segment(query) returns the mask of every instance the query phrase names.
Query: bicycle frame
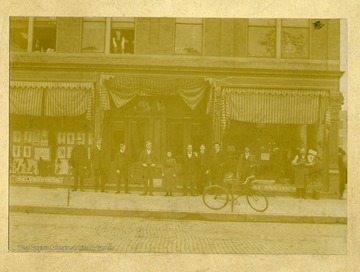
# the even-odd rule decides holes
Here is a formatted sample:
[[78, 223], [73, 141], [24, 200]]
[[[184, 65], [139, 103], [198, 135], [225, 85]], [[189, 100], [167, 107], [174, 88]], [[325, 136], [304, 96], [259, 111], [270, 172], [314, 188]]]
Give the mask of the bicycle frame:
[[[225, 190], [227, 190], [231, 198], [231, 210], [233, 213], [234, 205], [235, 201], [241, 196], [246, 195], [249, 193], [252, 188], [252, 179], [253, 181], [255, 177], [254, 176], [250, 176], [244, 181], [246, 182], [240, 182], [236, 179], [233, 179], [226, 181], [223, 182], [228, 186], [230, 182], [231, 186], [230, 190], [224, 186]], [[239, 193], [237, 194], [235, 194], [236, 184], [238, 187]]]

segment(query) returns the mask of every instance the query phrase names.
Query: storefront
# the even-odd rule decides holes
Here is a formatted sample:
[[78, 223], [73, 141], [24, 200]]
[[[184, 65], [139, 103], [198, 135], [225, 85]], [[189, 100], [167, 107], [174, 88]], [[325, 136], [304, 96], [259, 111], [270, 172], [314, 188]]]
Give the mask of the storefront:
[[[277, 89], [266, 89], [226, 87], [221, 89], [213, 108], [218, 104], [218, 110], [220, 130], [220, 136], [231, 160], [230, 167], [235, 172], [237, 159], [245, 147], [249, 147], [257, 159], [257, 178], [267, 180], [290, 183], [292, 175], [291, 162], [300, 147], [305, 146], [317, 151], [321, 160], [326, 161], [326, 155], [327, 149], [324, 150], [325, 143], [328, 142], [328, 127], [327, 116], [329, 104], [329, 91], [323, 90]], [[326, 166], [323, 171], [328, 171]]]
[[68, 172], [68, 161], [77, 136], [83, 139], [83, 144], [87, 146], [89, 151], [92, 145], [93, 131], [92, 115], [94, 84], [90, 82], [85, 83], [71, 82], [45, 82], [11, 81], [10, 84], [10, 175], [65, 176]]
[[[173, 155], [178, 162], [178, 167], [181, 175], [181, 163], [188, 144], [192, 144], [195, 150], [199, 149], [200, 144], [211, 145], [211, 120], [206, 113], [208, 107], [209, 85], [203, 78], [180, 78], [165, 76], [150, 76], [144, 75], [140, 76], [128, 75], [103, 75], [101, 82], [100, 91], [105, 98], [103, 105], [104, 110], [103, 114], [99, 114], [100, 126], [100, 130], [97, 137], [102, 139], [103, 147], [109, 151], [110, 164], [114, 165], [114, 157], [119, 148], [120, 143], [125, 143], [131, 160], [130, 173], [130, 183], [142, 184], [142, 168], [138, 161], [140, 153], [145, 147], [145, 143], [148, 139], [153, 142], [153, 148], [159, 162], [155, 174], [156, 178], [161, 178], [161, 164], [165, 157], [167, 151], [172, 151]], [[115, 182], [116, 178], [113, 174], [110, 182]], [[115, 174], [115, 170], [113, 165], [111, 173]]]

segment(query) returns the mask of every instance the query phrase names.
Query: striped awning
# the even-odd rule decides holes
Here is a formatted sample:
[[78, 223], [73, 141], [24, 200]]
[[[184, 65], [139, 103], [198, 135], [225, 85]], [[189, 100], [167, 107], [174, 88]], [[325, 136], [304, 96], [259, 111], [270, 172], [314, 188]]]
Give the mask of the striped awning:
[[57, 89], [51, 89], [46, 91], [44, 97], [44, 116], [78, 116], [84, 114], [88, 109], [88, 105], [93, 97], [91, 94], [91, 91], [82, 89], [66, 89], [61, 88]]
[[92, 117], [94, 94], [94, 83], [90, 82], [40, 82], [18, 81], [10, 81], [10, 114], [34, 115], [57, 116], [79, 116], [85, 114], [88, 119]]
[[262, 89], [225, 88], [222, 93], [224, 98], [223, 101], [222, 113], [223, 119], [229, 118], [231, 120], [235, 120], [245, 122], [275, 124], [318, 124], [324, 122], [327, 103], [329, 95], [329, 91], [315, 90], [296, 90]]
[[43, 90], [36, 88], [25, 88], [27, 89], [19, 88], [12, 88], [10, 92], [10, 114], [25, 115], [36, 116], [40, 116], [42, 112], [42, 108]]

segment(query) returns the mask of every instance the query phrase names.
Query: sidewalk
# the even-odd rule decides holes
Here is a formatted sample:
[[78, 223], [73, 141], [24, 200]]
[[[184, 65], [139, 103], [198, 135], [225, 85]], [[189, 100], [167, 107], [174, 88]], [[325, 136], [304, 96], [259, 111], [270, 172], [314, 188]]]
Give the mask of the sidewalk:
[[231, 204], [218, 211], [210, 210], [203, 204], [201, 196], [184, 196], [177, 194], [173, 197], [164, 197], [163, 193], [155, 192], [153, 196], [142, 196], [137, 192], [115, 194], [113, 190], [104, 193], [87, 190], [83, 192], [69, 192], [70, 199], [68, 207], [68, 190], [64, 188], [44, 188], [16, 186], [10, 186], [10, 212], [19, 212], [85, 215], [143, 217], [174, 219], [209, 220], [222, 221], [302, 223], [347, 223], [347, 200], [323, 199], [318, 200], [308, 199], [299, 199], [283, 196], [268, 196], [269, 207], [263, 214], [252, 210], [243, 196], [239, 198], [239, 204], [234, 206], [234, 212], [231, 212]]

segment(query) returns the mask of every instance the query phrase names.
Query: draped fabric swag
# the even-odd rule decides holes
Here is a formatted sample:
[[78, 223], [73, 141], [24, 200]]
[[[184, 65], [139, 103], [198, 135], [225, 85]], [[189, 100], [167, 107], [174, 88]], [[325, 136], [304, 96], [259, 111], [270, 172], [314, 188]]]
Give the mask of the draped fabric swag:
[[271, 124], [323, 124], [325, 120], [325, 115], [327, 108], [329, 93], [328, 91], [310, 90], [287, 90], [255, 89], [229, 88], [225, 88], [222, 93], [221, 118], [222, 128], [227, 125], [229, 119], [244, 122]]
[[46, 116], [79, 116], [86, 113], [87, 119], [91, 119], [94, 105], [94, 84], [90, 82], [81, 83], [77, 82], [38, 82], [16, 81], [10, 81], [10, 113], [17, 114], [35, 115], [40, 116], [42, 113]]
[[104, 80], [104, 86], [109, 92], [111, 97], [118, 108], [123, 106], [128, 103], [137, 96], [179, 95], [187, 106], [194, 110], [203, 98], [208, 85], [203, 79], [190, 79], [176, 78], [154, 77], [121, 76], [115, 76], [107, 80]]

